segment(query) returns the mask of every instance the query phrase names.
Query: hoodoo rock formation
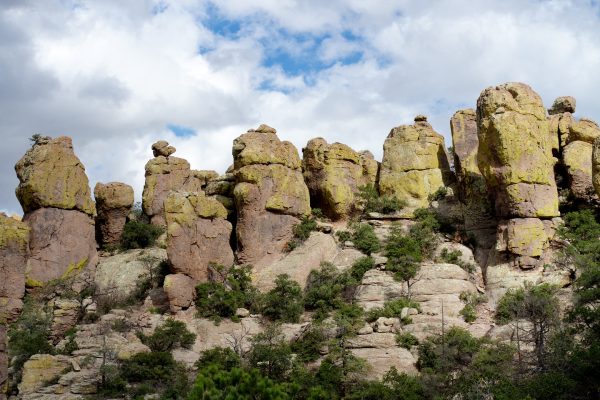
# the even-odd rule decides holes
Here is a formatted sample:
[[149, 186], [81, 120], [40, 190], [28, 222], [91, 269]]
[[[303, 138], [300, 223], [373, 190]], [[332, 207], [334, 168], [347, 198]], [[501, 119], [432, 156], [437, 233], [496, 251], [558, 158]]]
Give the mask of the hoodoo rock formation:
[[250, 130], [233, 141], [233, 151], [236, 185], [233, 193], [237, 212], [236, 232], [238, 244], [238, 260], [243, 263], [252, 263], [256, 268], [276, 260], [293, 236], [293, 227], [298, 223], [300, 218], [310, 213], [310, 205], [309, 192], [302, 175], [301, 162], [298, 152], [292, 143], [279, 140], [275, 129], [262, 124], [257, 130]]
[[416, 116], [414, 125], [403, 125], [392, 129], [384, 143], [384, 150], [378, 185], [380, 194], [393, 196], [406, 203], [409, 209], [415, 209], [429, 206], [428, 197], [440, 188], [449, 184], [452, 176], [446, 151], [443, 136], [435, 132], [424, 116]]
[[105, 184], [97, 183], [94, 189], [94, 196], [96, 201], [97, 213], [96, 224], [98, 241], [101, 246], [118, 246], [123, 229], [134, 202], [134, 192], [132, 187], [123, 183], [115, 182]]
[[78, 270], [88, 265], [94, 266], [97, 261], [94, 220], [92, 218], [96, 212], [95, 206], [91, 198], [89, 185], [84, 166], [74, 154], [71, 139], [67, 137], [49, 138], [43, 137], [37, 139], [35, 143], [17, 163], [15, 167], [20, 183], [16, 191], [17, 196], [25, 212], [23, 220], [31, 229], [29, 246], [30, 254], [27, 271], [27, 282], [29, 286], [36, 286], [48, 281], [59, 278], [76, 269]]
[[339, 143], [328, 144], [323, 138], [316, 138], [309, 141], [303, 151], [303, 159], [302, 164], [305, 178], [311, 197], [311, 204], [313, 208], [320, 208], [324, 214], [335, 220], [345, 218], [350, 214], [355, 203], [355, 196], [359, 187], [369, 184], [376, 185], [378, 165], [370, 152], [356, 152], [346, 145]]
[[[23, 306], [22, 300], [25, 293], [25, 271], [27, 262], [30, 228], [23, 222], [19, 221], [0, 213], [0, 275], [3, 279], [0, 279], [0, 326], [15, 320]], [[3, 340], [0, 336], [0, 344]]]

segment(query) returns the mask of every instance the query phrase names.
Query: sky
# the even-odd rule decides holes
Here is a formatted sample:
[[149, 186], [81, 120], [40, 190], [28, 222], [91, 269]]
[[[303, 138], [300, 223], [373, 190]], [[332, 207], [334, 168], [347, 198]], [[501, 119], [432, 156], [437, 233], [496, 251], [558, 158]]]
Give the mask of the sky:
[[600, 120], [600, 5], [598, 1], [508, 0], [369, 0], [222, 0], [0, 0], [0, 211], [22, 213], [13, 191], [18, 183], [13, 166], [30, 146], [30, 135], [72, 136], [75, 151], [85, 166], [92, 189], [96, 182], [120, 181], [132, 185], [139, 200], [144, 182], [144, 165], [152, 156], [151, 143], [164, 138], [178, 149], [175, 155], [189, 160], [193, 169], [214, 169], [222, 174], [232, 162], [231, 147], [234, 138], [263, 123], [277, 128], [279, 139], [292, 141], [299, 150], [314, 136], [345, 143], [357, 150], [369, 150], [381, 161], [383, 142], [392, 127], [412, 123], [415, 114], [425, 114], [436, 131], [444, 135], [450, 146], [449, 119], [456, 110], [474, 106], [482, 89], [510, 81], [526, 82], [541, 95], [548, 109], [557, 96], [572, 95], [577, 99], [577, 116]]

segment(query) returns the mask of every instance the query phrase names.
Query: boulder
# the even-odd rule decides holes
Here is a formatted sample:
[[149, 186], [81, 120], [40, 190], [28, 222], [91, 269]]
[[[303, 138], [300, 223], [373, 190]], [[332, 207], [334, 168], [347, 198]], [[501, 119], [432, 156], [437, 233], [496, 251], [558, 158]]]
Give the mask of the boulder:
[[68, 357], [60, 355], [56, 356], [45, 354], [37, 354], [32, 356], [23, 366], [21, 383], [18, 385], [19, 395], [26, 395], [35, 392], [47, 384], [48, 382], [60, 377], [64, 370], [71, 367], [71, 364]]
[[90, 195], [90, 189], [84, 166], [74, 153], [71, 138], [62, 136], [54, 139], [48, 138], [43, 138], [37, 141], [33, 145], [17, 163], [15, 169], [20, 183], [15, 191], [25, 213], [28, 213], [41, 208], [50, 207], [68, 210], [78, 210], [90, 216], [95, 215], [95, 206]]
[[551, 115], [566, 113], [574, 113], [576, 108], [576, 98], [569, 96], [563, 96], [555, 99], [555, 100], [552, 106], [547, 112]]
[[443, 136], [434, 131], [424, 117], [416, 117], [414, 125], [403, 125], [392, 129], [384, 143], [384, 150], [379, 179], [379, 191], [381, 195], [394, 196], [400, 200], [405, 201], [410, 209], [422, 208], [429, 205], [428, 197], [440, 188], [450, 183], [452, 175], [450, 169]]
[[25, 273], [28, 254], [28, 249], [30, 230], [27, 224], [9, 217], [0, 213], [0, 276], [3, 276], [0, 280], [0, 325], [12, 322], [17, 318], [23, 305], [22, 301], [25, 291]]
[[156, 142], [151, 146], [153, 153], [154, 157], [165, 156], [163, 157], [168, 157], [174, 153], [175, 153], [176, 149], [175, 147], [171, 146], [170, 146], [168, 142], [163, 140], [160, 140]]
[[94, 189], [94, 196], [96, 200], [97, 213], [96, 224], [97, 235], [99, 239], [99, 244], [103, 246], [117, 246], [120, 242], [122, 232], [134, 202], [134, 192], [132, 187], [123, 183], [116, 182], [112, 182], [107, 184], [97, 183]]
[[562, 162], [566, 169], [568, 181], [568, 186], [573, 197], [584, 200], [590, 200], [590, 196], [594, 194], [594, 188], [592, 182], [592, 151], [593, 145], [587, 142], [581, 141], [572, 141], [565, 146], [562, 151]]
[[299, 218], [310, 213], [309, 192], [302, 175], [300, 158], [296, 149], [291, 142], [279, 140], [273, 128], [261, 125], [257, 130], [251, 130], [234, 140], [233, 151], [236, 186], [233, 193], [237, 212], [236, 232], [238, 248], [238, 260], [243, 263], [251, 263], [256, 267], [266, 265], [280, 257], [286, 246], [293, 236], [293, 226], [299, 223]]
[[98, 259], [95, 238], [95, 228], [93, 219], [87, 214], [74, 210], [68, 210], [57, 208], [41, 208], [25, 215], [23, 222], [29, 225], [31, 230], [29, 246], [30, 250], [30, 257], [26, 273], [26, 284], [31, 287], [37, 286], [54, 279], [72, 277], [88, 266], [94, 268]]
[[465, 227], [467, 231], [495, 228], [496, 223], [493, 214], [493, 208], [489, 200], [485, 179], [479, 170], [478, 161], [478, 153], [479, 141], [477, 130], [476, 112], [472, 109], [466, 109], [455, 112], [450, 121], [454, 154], [454, 165], [457, 182], [458, 196], [462, 204]]
[[303, 150], [303, 158], [302, 162], [304, 178], [308, 187], [311, 198], [311, 205], [322, 210], [324, 214], [334, 220], [346, 218], [353, 210], [356, 205], [355, 197], [359, 187], [368, 184], [375, 184], [379, 164], [373, 158], [372, 154], [365, 152], [360, 153], [353, 150], [348, 146], [340, 143], [329, 144], [322, 138], [316, 138], [309, 141], [307, 145]]
[[306, 286], [307, 280], [309, 275], [312, 270], [319, 270], [322, 262], [330, 262], [335, 259], [338, 253], [338, 248], [333, 236], [318, 232], [314, 232], [310, 236], [303, 244], [292, 251], [281, 259], [263, 268], [255, 269], [255, 284], [259, 290], [265, 292], [273, 288], [276, 277], [281, 274], [287, 274], [303, 288]]
[[52, 316], [51, 337], [55, 343], [59, 341], [69, 329], [75, 327], [79, 319], [81, 311], [82, 311], [81, 304], [77, 299], [58, 298], [53, 301]]
[[485, 89], [477, 100], [477, 115], [479, 146], [478, 151], [478, 166], [495, 201], [496, 216], [509, 218], [520, 217], [551, 217], [558, 216], [558, 195], [554, 175], [554, 160], [552, 152], [558, 145], [556, 137], [550, 134], [546, 113], [539, 95], [528, 86], [521, 83], [507, 83], [502, 85]]
[[[142, 207], [144, 212], [150, 219], [153, 224], [166, 227], [166, 222], [164, 216], [164, 202], [170, 190], [196, 192], [201, 190], [203, 185], [206, 185], [207, 181], [217, 176], [215, 171], [195, 171], [190, 169], [190, 164], [184, 159], [169, 156], [176, 150], [172, 147], [170, 151], [155, 150], [153, 144], [153, 152], [156, 157], [148, 161], [145, 167], [145, 183], [142, 198]], [[163, 140], [156, 143], [164, 142]]]
[[95, 271], [94, 282], [99, 294], [109, 296], [117, 300], [123, 300], [131, 297], [135, 292], [139, 283], [144, 279], [148, 279], [152, 270], [156, 270], [159, 264], [167, 259], [167, 255], [166, 250], [158, 248], [151, 248], [147, 249], [138, 249], [130, 250], [108, 257], [102, 259], [97, 266]]
[[169, 301], [170, 306], [173, 311], [190, 307], [193, 303], [195, 296], [195, 281], [187, 275], [181, 274], [170, 274], [165, 277], [163, 288]]
[[167, 227], [167, 253], [171, 264], [172, 272], [185, 274], [190, 277], [196, 282], [204, 282], [209, 279], [209, 264], [219, 264], [229, 267], [234, 263], [234, 256], [230, 244], [232, 229], [231, 223], [226, 220], [228, 213], [224, 206], [214, 198], [208, 197], [202, 192], [193, 193], [181, 192], [171, 192], [165, 200], [164, 204]]
[[600, 197], [600, 138], [594, 141], [592, 155], [592, 181], [597, 195]]

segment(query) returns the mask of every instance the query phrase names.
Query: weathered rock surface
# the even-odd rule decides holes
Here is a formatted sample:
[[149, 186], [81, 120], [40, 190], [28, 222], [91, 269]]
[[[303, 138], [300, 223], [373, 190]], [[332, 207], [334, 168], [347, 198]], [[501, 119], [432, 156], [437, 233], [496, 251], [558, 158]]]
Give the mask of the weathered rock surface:
[[163, 157], [168, 157], [174, 153], [175, 153], [176, 149], [175, 147], [171, 146], [170, 146], [168, 142], [163, 140], [161, 140], [154, 143], [151, 148], [152, 148], [153, 153], [154, 157], [165, 156]]
[[28, 249], [30, 230], [27, 224], [9, 217], [0, 213], [0, 275], [2, 278], [0, 280], [0, 325], [12, 322], [17, 318], [23, 305], [22, 301], [25, 291], [25, 273], [28, 253]]
[[323, 138], [316, 138], [309, 141], [303, 151], [303, 172], [311, 197], [311, 204], [313, 208], [319, 208], [329, 217], [335, 220], [345, 218], [352, 212], [355, 205], [355, 197], [358, 187], [368, 184], [375, 184], [378, 168], [378, 164], [368, 152], [356, 152], [346, 145], [339, 143], [328, 144]]
[[62, 136], [54, 139], [48, 138], [43, 138], [33, 145], [17, 163], [15, 169], [20, 182], [16, 190], [16, 194], [25, 212], [29, 213], [40, 208], [49, 207], [71, 210], [78, 210], [91, 216], [95, 215], [95, 205], [91, 199], [89, 183], [83, 165], [73, 152], [72, 142], [71, 138]]
[[94, 189], [94, 196], [96, 200], [97, 213], [96, 226], [99, 242], [103, 246], [115, 246], [119, 244], [125, 223], [133, 205], [134, 201], [134, 192], [132, 187], [123, 183], [116, 182], [112, 182], [107, 184], [97, 183]]
[[562, 155], [562, 161], [566, 169], [568, 177], [568, 183], [572, 196], [578, 199], [589, 200], [590, 196], [594, 194], [594, 188], [592, 182], [592, 151], [593, 145], [589, 143], [581, 141], [572, 141], [563, 148]]
[[[179, 191], [198, 192], [211, 179], [216, 177], [217, 173], [213, 171], [196, 171], [190, 169], [190, 164], [184, 159], [170, 156], [176, 151], [173, 147], [166, 144], [166, 147], [162, 146], [162, 140], [153, 145], [153, 152], [156, 157], [148, 161], [145, 167], [145, 183], [142, 198], [142, 207], [144, 212], [150, 219], [153, 224], [162, 226], [166, 226], [166, 222], [164, 218], [164, 202], [168, 194], [172, 190]], [[155, 149], [155, 146], [161, 142], [160, 148]]]
[[164, 203], [167, 226], [167, 252], [174, 273], [183, 273], [198, 282], [206, 282], [209, 277], [209, 264], [219, 264], [229, 267], [233, 264], [234, 256], [230, 244], [232, 225], [226, 218], [228, 213], [225, 207], [217, 200], [207, 196], [202, 192], [193, 193], [171, 192], [166, 199]]
[[549, 128], [541, 98], [527, 85], [520, 83], [507, 83], [502, 85], [485, 89], [481, 94], [477, 102], [477, 116], [479, 141], [478, 156], [479, 168], [486, 180], [487, 186], [495, 198], [496, 215], [503, 217], [551, 217], [558, 216], [558, 197], [554, 175], [554, 160], [552, 152], [556, 140], [549, 132]]
[[31, 227], [30, 242], [30, 256], [26, 273], [27, 286], [38, 286], [51, 280], [71, 276], [87, 267], [94, 267], [98, 259], [95, 238], [95, 228], [93, 219], [87, 214], [74, 210], [67, 210], [56, 208], [41, 208], [25, 215], [23, 221]]
[[547, 112], [551, 115], [566, 113], [574, 113], [576, 108], [576, 99], [570, 96], [564, 96], [556, 98], [552, 106]]
[[592, 159], [592, 177], [593, 185], [597, 194], [600, 198], [600, 138], [595, 140], [593, 144]]
[[237, 212], [236, 234], [238, 243], [238, 258], [240, 262], [251, 263], [255, 266], [266, 265], [280, 256], [286, 245], [293, 236], [292, 229], [299, 221], [299, 217], [310, 214], [309, 192], [302, 175], [300, 158], [296, 149], [291, 142], [279, 140], [274, 129], [262, 124], [258, 129], [249, 131], [234, 140], [233, 150], [236, 185], [234, 191], [234, 196]]
[[108, 296], [117, 300], [121, 300], [129, 298], [136, 290], [138, 283], [144, 279], [148, 279], [151, 271], [156, 269], [159, 263], [167, 259], [167, 254], [166, 250], [158, 248], [150, 248], [148, 249], [140, 249], [130, 250], [108, 257], [102, 259], [97, 265], [94, 278], [94, 282], [97, 288], [99, 294]]
[[52, 316], [51, 337], [55, 343], [56, 342], [63, 337], [68, 330], [76, 326], [80, 316], [81, 304], [77, 299], [57, 298], [52, 303]]
[[163, 288], [167, 296], [172, 311], [176, 312], [180, 309], [189, 308], [192, 304], [195, 297], [195, 290], [196, 282], [188, 276], [183, 274], [170, 274], [165, 277]]
[[429, 123], [425, 119], [417, 117], [414, 125], [403, 125], [392, 129], [384, 144], [383, 160], [381, 166], [378, 186], [380, 194], [394, 196], [402, 201], [406, 201], [409, 207], [413, 209], [429, 206], [428, 196], [449, 183], [451, 176], [447, 154], [445, 149], [443, 136], [434, 131]]
[[26, 395], [35, 392], [42, 387], [48, 382], [59, 377], [64, 370], [71, 367], [71, 364], [68, 357], [59, 355], [55, 356], [47, 354], [35, 354], [23, 366], [22, 380], [18, 387], [20, 395]]
[[479, 141], [477, 130], [476, 112], [472, 109], [464, 109], [456, 112], [452, 117], [450, 122], [454, 153], [454, 164], [457, 180], [458, 196], [463, 206], [464, 224], [467, 231], [495, 228], [495, 220], [493, 216], [493, 208], [488, 198], [488, 193], [485, 179], [479, 170], [478, 161], [478, 153]]
[[367, 372], [366, 377], [370, 379], [381, 379], [388, 372], [391, 367], [395, 367], [399, 371], [404, 372], [410, 375], [417, 375], [418, 371], [415, 365], [416, 361], [415, 357], [406, 349], [398, 347], [391, 347], [382, 349], [370, 348], [364, 348], [352, 349], [352, 353], [357, 357], [365, 359], [371, 367]]
[[306, 285], [308, 276], [312, 270], [319, 270], [322, 262], [330, 262], [336, 258], [339, 250], [335, 241], [331, 235], [315, 232], [300, 246], [281, 259], [261, 269], [255, 269], [255, 284], [260, 291], [267, 291], [274, 287], [276, 277], [281, 274], [288, 274], [292, 279], [300, 284], [303, 289]]

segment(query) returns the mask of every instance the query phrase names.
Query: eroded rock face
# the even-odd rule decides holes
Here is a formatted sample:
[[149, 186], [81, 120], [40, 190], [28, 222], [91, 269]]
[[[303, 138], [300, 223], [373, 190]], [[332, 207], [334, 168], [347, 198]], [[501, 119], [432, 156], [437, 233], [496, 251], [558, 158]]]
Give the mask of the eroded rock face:
[[600, 198], [600, 138], [595, 140], [593, 145], [592, 160], [592, 167], [593, 185], [597, 194]]
[[478, 155], [479, 168], [486, 180], [488, 188], [495, 198], [496, 215], [502, 217], [551, 217], [558, 216], [558, 196], [553, 172], [554, 162], [552, 150], [555, 145], [555, 138], [549, 132], [548, 124], [541, 98], [527, 85], [520, 83], [507, 83], [502, 85], [485, 89], [481, 94], [477, 102], [477, 113], [479, 144]]
[[236, 234], [238, 242], [238, 260], [244, 263], [251, 263], [256, 266], [260, 264], [267, 264], [279, 256], [293, 236], [292, 227], [299, 222], [299, 217], [310, 214], [309, 192], [302, 175], [300, 158], [296, 149], [291, 142], [279, 140], [274, 129], [262, 124], [258, 129], [249, 131], [234, 140], [233, 151], [236, 185], [233, 193], [237, 212]]
[[443, 136], [434, 131], [424, 116], [417, 116], [414, 125], [403, 125], [392, 129], [385, 141], [383, 159], [380, 170], [379, 185], [379, 191], [381, 195], [389, 195], [397, 197], [399, 200], [407, 202], [409, 208], [415, 209], [429, 206], [428, 196], [449, 183], [451, 176], [447, 154], [445, 149]]
[[307, 145], [303, 150], [303, 172], [311, 197], [311, 205], [322, 210], [324, 214], [333, 219], [343, 219], [349, 215], [355, 205], [355, 197], [358, 187], [368, 184], [375, 184], [378, 168], [378, 164], [369, 152], [356, 152], [346, 145], [339, 143], [328, 144], [323, 138], [316, 138], [309, 141]]
[[163, 288], [168, 298], [171, 309], [171, 311], [176, 312], [179, 310], [187, 308], [191, 306], [195, 297], [195, 290], [196, 282], [188, 276], [183, 274], [170, 274], [165, 277]]
[[71, 138], [62, 136], [54, 139], [48, 138], [43, 138], [33, 145], [17, 163], [15, 169], [20, 182], [16, 190], [16, 194], [26, 214], [40, 208], [49, 207], [71, 210], [78, 210], [91, 216], [95, 215], [95, 206], [90, 196], [90, 189], [84, 166], [74, 153]]
[[22, 301], [25, 291], [25, 273], [28, 254], [28, 249], [30, 230], [27, 224], [9, 217], [0, 213], [0, 275], [3, 279], [0, 279], [0, 324], [4, 324], [12, 322], [17, 318], [23, 305]]
[[234, 256], [230, 244], [232, 229], [231, 223], [227, 219], [227, 210], [220, 202], [213, 198], [207, 196], [203, 193], [171, 192], [164, 201], [167, 226], [167, 252], [174, 273], [181, 273], [190, 277], [196, 282], [204, 282], [209, 279], [208, 268], [211, 263], [220, 264], [228, 267], [233, 264]]
[[175, 152], [175, 148], [169, 145], [164, 141], [160, 141], [152, 145], [153, 154], [156, 156], [147, 162], [145, 169], [145, 183], [142, 198], [142, 207], [144, 212], [150, 219], [153, 224], [166, 227], [166, 222], [164, 216], [164, 202], [168, 194], [172, 190], [179, 191], [198, 192], [211, 180], [219, 175], [214, 171], [198, 171], [190, 169], [190, 164], [184, 159], [170, 156]]
[[63, 370], [71, 366], [68, 356], [59, 355], [55, 356], [47, 354], [35, 354], [23, 366], [22, 380], [18, 387], [20, 395], [26, 395], [35, 392], [46, 384], [47, 382], [60, 376]]
[[592, 152], [593, 144], [582, 141], [573, 141], [566, 145], [562, 150], [562, 162], [566, 169], [568, 177], [568, 184], [572, 196], [578, 199], [589, 201], [594, 192], [592, 180]]
[[28, 286], [37, 286], [49, 281], [70, 275], [82, 270], [87, 266], [95, 266], [98, 258], [96, 249], [94, 220], [89, 216], [76, 210], [66, 210], [55, 208], [42, 208], [25, 215], [23, 221], [31, 227], [30, 242], [30, 257], [26, 274]]
[[479, 170], [478, 161], [478, 153], [479, 141], [477, 130], [476, 112], [472, 109], [464, 109], [456, 112], [452, 117], [450, 122], [454, 152], [454, 163], [457, 180], [458, 195], [463, 207], [465, 226], [467, 231], [495, 228], [496, 223], [493, 214], [492, 207], [488, 198], [488, 193], [485, 179]]
[[115, 246], [119, 244], [125, 223], [133, 205], [134, 201], [134, 193], [132, 187], [123, 183], [116, 182], [112, 182], [107, 184], [97, 183], [94, 189], [94, 196], [96, 200], [97, 211], [96, 226], [99, 239], [99, 244], [103, 246]]

